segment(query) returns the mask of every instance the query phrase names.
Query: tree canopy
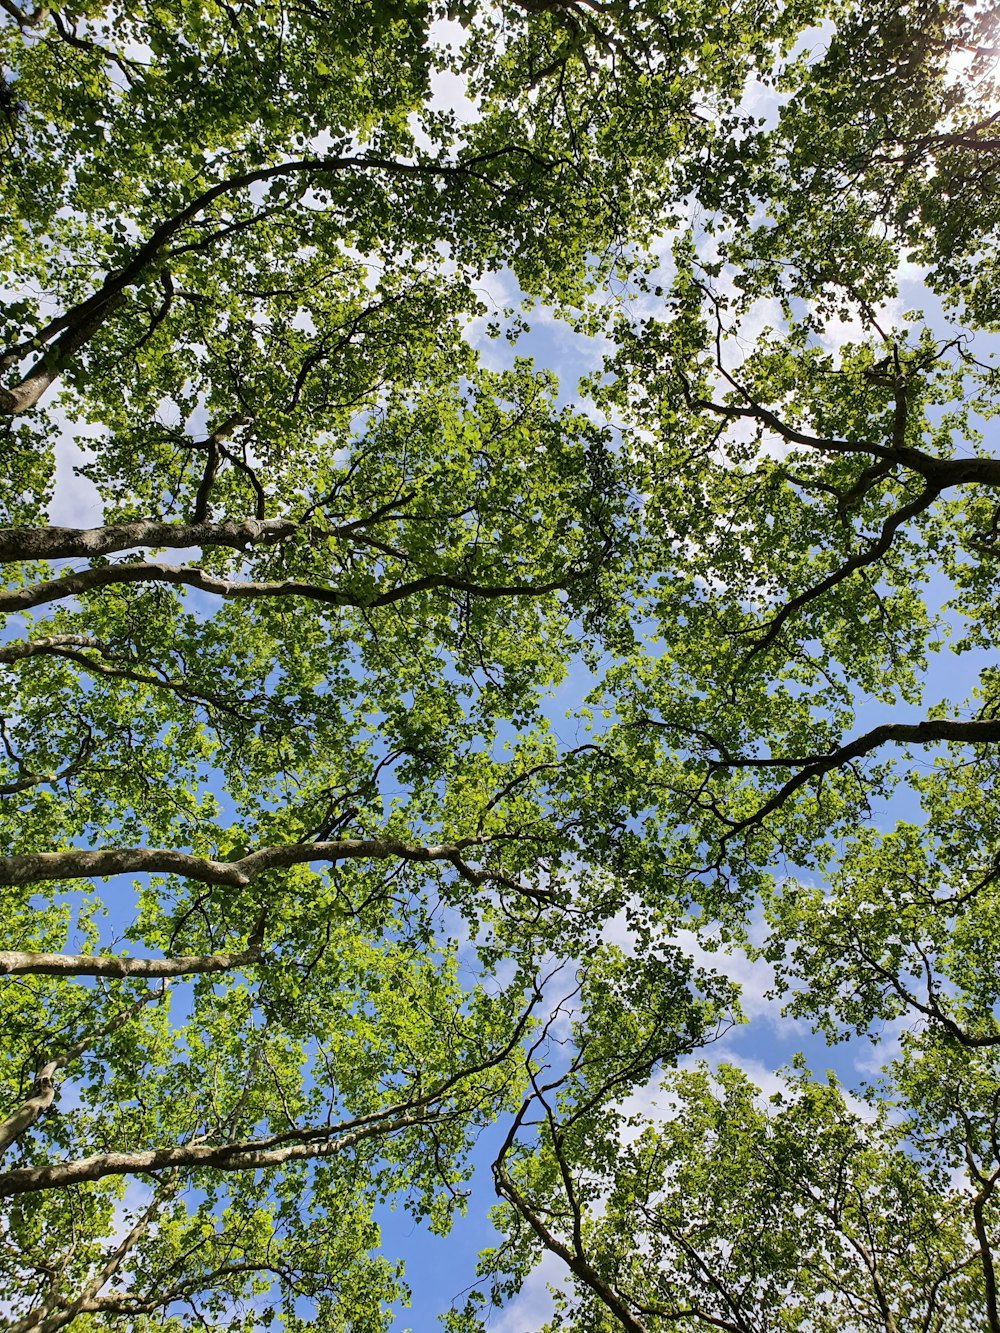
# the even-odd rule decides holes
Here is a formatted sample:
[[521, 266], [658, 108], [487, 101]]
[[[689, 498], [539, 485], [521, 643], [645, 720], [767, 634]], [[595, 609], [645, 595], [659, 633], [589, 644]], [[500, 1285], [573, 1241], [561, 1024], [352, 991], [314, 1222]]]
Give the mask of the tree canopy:
[[[556, 1285], [547, 1331], [1000, 1330], [995, 1250], [1000, 1240], [1000, 979], [996, 970], [1000, 765], [1000, 454], [990, 437], [997, 404], [998, 14], [944, 3], [595, 0], [101, 3], [26, 8], [0, 0], [0, 374], [0, 902], [0, 1327], [11, 1333], [281, 1328], [373, 1333], [406, 1324], [406, 1258], [381, 1243], [380, 1217], [396, 1206], [442, 1236], [489, 1190], [497, 1235], [443, 1320], [452, 1333], [483, 1331], [544, 1259]], [[795, 1059], [764, 1087], [712, 1049], [742, 1023], [737, 956], [773, 974], [772, 1001], [834, 1049], [846, 1041], [882, 1072], [863, 1086]], [[566, 383], [546, 360], [546, 328], [591, 348], [591, 370]]]

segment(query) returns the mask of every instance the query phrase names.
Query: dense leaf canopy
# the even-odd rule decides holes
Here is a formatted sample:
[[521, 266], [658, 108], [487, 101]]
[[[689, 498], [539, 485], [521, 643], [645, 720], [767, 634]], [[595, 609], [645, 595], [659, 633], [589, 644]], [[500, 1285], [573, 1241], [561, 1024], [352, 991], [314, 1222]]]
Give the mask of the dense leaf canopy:
[[[997, 15], [951, 3], [586, 0], [145, 3], [26, 8], [0, 0], [0, 460], [0, 887], [0, 1199], [0, 1327], [12, 1332], [285, 1328], [374, 1333], [406, 1322], [404, 1258], [380, 1243], [380, 1217], [397, 1205], [441, 1235], [478, 1203], [490, 1143], [497, 1238], [444, 1320], [454, 1333], [482, 1330], [545, 1256], [557, 1283], [549, 1331], [1000, 1330], [994, 1251], [1000, 1237], [1000, 981], [996, 971], [1000, 786], [1000, 451], [995, 448], [999, 119]], [[813, 1075], [801, 1057], [762, 1090], [710, 1048], [742, 1021], [736, 955], [772, 969], [774, 1002], [832, 1044], [852, 1041], [883, 1073], [863, 1089]], [[538, 330], [564, 330], [596, 368], [578, 383], [558, 381]]]

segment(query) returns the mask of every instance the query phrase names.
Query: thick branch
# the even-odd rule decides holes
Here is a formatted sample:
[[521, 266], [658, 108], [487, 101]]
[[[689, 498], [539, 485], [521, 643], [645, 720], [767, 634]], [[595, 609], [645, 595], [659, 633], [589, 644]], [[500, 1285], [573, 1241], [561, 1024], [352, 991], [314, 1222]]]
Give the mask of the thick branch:
[[[204, 443], [207, 453], [206, 463], [202, 479], [198, 489], [194, 509], [191, 517], [194, 524], [204, 524], [208, 521], [211, 492], [217, 476], [222, 456], [232, 457], [224, 448], [224, 442], [237, 429], [245, 425], [251, 424], [251, 419], [240, 413], [234, 413], [213, 430]], [[263, 519], [263, 509], [257, 515], [257, 519]], [[258, 501], [261, 498], [258, 486]], [[252, 470], [247, 469], [253, 476]]]
[[800, 788], [811, 780], [866, 756], [887, 743], [906, 743], [928, 744], [947, 742], [967, 744], [992, 744], [1000, 742], [1000, 721], [979, 719], [965, 721], [950, 719], [940, 719], [911, 724], [884, 724], [825, 754], [797, 757], [778, 757], [762, 760], [729, 758], [718, 763], [716, 767], [792, 767], [801, 765], [800, 771], [783, 784], [753, 815], [732, 825], [724, 837], [724, 841], [758, 824], [782, 805]]
[[799, 610], [839, 585], [856, 572], [875, 563], [889, 551], [896, 533], [904, 524], [927, 510], [939, 496], [940, 488], [936, 485], [928, 485], [915, 499], [888, 517], [883, 524], [877, 539], [864, 549], [848, 559], [828, 576], [788, 601], [775, 613], [762, 636], [756, 641], [741, 665], [740, 671], [745, 671], [752, 659], [773, 644], [783, 627]]
[[291, 519], [248, 519], [230, 521], [181, 523], [146, 520], [89, 529], [58, 527], [0, 528], [0, 562], [103, 556], [140, 547], [163, 548], [180, 548], [220, 546], [243, 550], [251, 546], [266, 546], [280, 541], [296, 531], [299, 525]]
[[13, 3], [13, 0], [0, 0], [0, 7], [11, 16], [21, 29], [26, 29], [37, 26], [49, 11], [48, 5], [42, 4], [30, 12], [26, 12]]
[[431, 574], [402, 583], [365, 597], [339, 589], [291, 580], [277, 582], [237, 581], [210, 575], [200, 568], [136, 562], [92, 568], [24, 588], [0, 593], [0, 612], [22, 611], [86, 592], [117, 585], [144, 583], [181, 585], [228, 599], [248, 600], [295, 597], [328, 605], [369, 609], [393, 604], [425, 591], [448, 589], [484, 599], [540, 596], [563, 588], [569, 583], [585, 576], [589, 571], [574, 570], [544, 582], [491, 585], [448, 574]]
[[72, 634], [63, 634], [43, 637], [35, 640], [14, 641], [0, 646], [0, 664], [7, 665], [37, 655], [52, 653], [67, 649], [81, 648], [94, 648], [102, 651], [103, 647], [101, 642], [88, 636]]
[[774, 412], [760, 404], [752, 403], [748, 406], [737, 406], [733, 404], [722, 404], [706, 399], [697, 399], [692, 404], [693, 408], [709, 411], [716, 415], [732, 420], [753, 420], [768, 428], [787, 442], [800, 445], [818, 452], [840, 454], [864, 454], [889, 462], [896, 461], [896, 453], [893, 449], [868, 441], [849, 442], [829, 437], [821, 437], [809, 435], [787, 424]]
[[532, 898], [547, 900], [547, 895], [491, 870], [471, 867], [461, 856], [466, 848], [488, 844], [488, 837], [463, 838], [452, 844], [421, 846], [390, 839], [350, 839], [328, 842], [306, 842], [263, 848], [236, 861], [222, 862], [175, 850], [134, 847], [37, 853], [0, 857], [0, 885], [28, 884], [37, 881], [64, 880], [120, 874], [159, 873], [176, 874], [201, 883], [241, 887], [270, 870], [317, 862], [333, 862], [350, 859], [395, 859], [414, 862], [445, 862], [451, 864], [462, 878], [473, 884], [495, 883]]
[[62, 954], [15, 951], [0, 951], [0, 975], [32, 975], [158, 979], [228, 971], [259, 960], [259, 950], [253, 949], [235, 953], [182, 956], [160, 959], [113, 955]]
[[[389, 1135], [443, 1114], [419, 1109], [407, 1114], [378, 1113], [348, 1132], [338, 1133], [340, 1127], [291, 1133], [268, 1140], [212, 1145], [190, 1145], [133, 1152], [105, 1153], [74, 1161], [46, 1166], [20, 1168], [0, 1174], [0, 1197], [11, 1197], [25, 1193], [68, 1186], [107, 1177], [185, 1168], [210, 1168], [216, 1171], [249, 1171], [278, 1168], [291, 1162], [324, 1158], [344, 1151], [369, 1138]], [[265, 1146], [280, 1141], [281, 1146]], [[286, 1142], [290, 1138], [305, 1141]]]
[[892, 445], [883, 445], [870, 441], [847, 441], [829, 437], [813, 436], [787, 424], [774, 412], [760, 404], [752, 403], [747, 407], [701, 399], [693, 402], [692, 406], [732, 420], [755, 420], [786, 441], [820, 453], [843, 455], [864, 454], [879, 460], [884, 465], [900, 465], [923, 477], [925, 481], [941, 490], [963, 484], [975, 484], [1000, 488], [1000, 460], [989, 458], [940, 458], [897, 441]]
[[[973, 1200], [973, 1223], [979, 1247], [984, 1280], [986, 1312], [990, 1333], [1000, 1333], [1000, 1304], [994, 1258], [986, 1214], [986, 1209], [996, 1185], [1000, 1171], [996, 1171], [986, 1180], [979, 1176], [983, 1186]], [[971, 1165], [971, 1149], [966, 1145], [967, 1159]]]
[[123, 300], [121, 292], [112, 292], [72, 324], [35, 363], [24, 377], [11, 389], [0, 388], [0, 413], [18, 414], [36, 405], [45, 392], [55, 381], [77, 353], [85, 346]]
[[[75, 1161], [16, 1169], [0, 1175], [0, 1198], [101, 1179], [110, 1176], [193, 1168], [208, 1168], [218, 1171], [249, 1171], [278, 1168], [294, 1161], [309, 1161], [335, 1155], [371, 1138], [392, 1135], [406, 1128], [448, 1118], [454, 1112], [447, 1099], [462, 1084], [504, 1063], [520, 1042], [536, 1002], [537, 994], [518, 1020], [505, 1043], [471, 1065], [448, 1076], [426, 1092], [371, 1113], [338, 1124], [309, 1128], [293, 1128], [267, 1137], [214, 1144], [190, 1144], [144, 1151], [101, 1153]], [[482, 1094], [476, 1093], [473, 1100], [478, 1104]]]
[[158, 1191], [132, 1228], [108, 1255], [104, 1263], [75, 1299], [66, 1304], [57, 1287], [42, 1305], [18, 1321], [8, 1329], [6, 1333], [54, 1333], [70, 1324], [81, 1313], [105, 1308], [107, 1301], [99, 1297], [99, 1292], [119, 1271], [123, 1262], [156, 1218], [166, 1197], [173, 1193], [173, 1182], [169, 1180], [166, 1188]]

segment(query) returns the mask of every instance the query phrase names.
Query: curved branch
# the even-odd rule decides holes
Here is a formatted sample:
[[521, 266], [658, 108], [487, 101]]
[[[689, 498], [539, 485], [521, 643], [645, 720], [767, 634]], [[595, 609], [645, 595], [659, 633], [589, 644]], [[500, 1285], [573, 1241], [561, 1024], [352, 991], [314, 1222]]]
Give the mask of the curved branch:
[[[50, 1321], [38, 1329], [26, 1329], [23, 1333], [54, 1333], [57, 1328], [65, 1326], [76, 1313], [133, 1316], [148, 1315], [205, 1291], [227, 1277], [270, 1274], [291, 1280], [288, 1267], [276, 1261], [263, 1259], [258, 1261], [226, 1262], [207, 1272], [199, 1272], [166, 1286], [147, 1278], [146, 1294], [140, 1296], [135, 1290], [120, 1290], [105, 1296], [97, 1294], [85, 1297], [74, 1303], [71, 1314], [58, 1316], [62, 1322], [57, 1324]], [[22, 1333], [16, 1327], [8, 1333]]]
[[929, 744], [941, 742], [953, 742], [967, 744], [992, 744], [1000, 742], [1000, 720], [975, 719], [967, 721], [940, 719], [911, 724], [883, 724], [826, 754], [797, 757], [778, 757], [766, 759], [735, 758], [719, 761], [715, 767], [789, 767], [802, 765], [800, 771], [789, 779], [752, 815], [731, 825], [722, 838], [723, 842], [756, 825], [781, 806], [800, 788], [812, 779], [832, 771], [856, 759], [863, 758], [887, 743], [906, 743]]
[[12, 782], [0, 784], [0, 798], [11, 796], [39, 785], [59, 782], [78, 773], [86, 764], [93, 753], [94, 745], [89, 729], [78, 747], [77, 756], [58, 772], [38, 773], [24, 771], [23, 761], [14, 751], [7, 737], [5, 719], [0, 715], [0, 740], [9, 757], [23, 775]]
[[60, 1055], [43, 1064], [36, 1075], [30, 1097], [0, 1124], [0, 1156], [48, 1110], [54, 1100], [56, 1091], [55, 1073], [84, 1053], [98, 1040], [113, 1033], [130, 1021], [145, 1005], [161, 999], [167, 993], [165, 980], [157, 989], [141, 997], [103, 1028], [80, 1041]]
[[73, 634], [61, 634], [43, 637], [35, 640], [14, 641], [0, 646], [0, 665], [9, 665], [33, 656], [58, 652], [67, 648], [94, 648], [103, 651], [104, 646], [100, 641], [89, 636]]
[[593, 1266], [580, 1246], [569, 1247], [555, 1235], [515, 1185], [506, 1166], [506, 1152], [509, 1146], [509, 1140], [492, 1167], [497, 1195], [506, 1200], [537, 1236], [546, 1250], [558, 1256], [572, 1273], [592, 1291], [620, 1322], [627, 1333], [648, 1333], [647, 1326], [638, 1319], [616, 1290], [607, 1283]]
[[[865, 441], [852, 442], [831, 437], [812, 436], [787, 424], [773, 411], [751, 400], [749, 407], [718, 403], [705, 399], [692, 400], [691, 406], [731, 420], [755, 420], [787, 442], [821, 453], [841, 455], [864, 454], [879, 460], [881, 467], [904, 466], [942, 490], [955, 485], [972, 483], [990, 487], [1000, 487], [1000, 460], [980, 457], [964, 458], [940, 458], [902, 443], [902, 429], [899, 423], [905, 419], [905, 390], [901, 387], [897, 392], [897, 409], [894, 420], [896, 439], [891, 446]], [[734, 387], [749, 398], [745, 390], [727, 375]], [[875, 466], [865, 472], [875, 473]]]
[[165, 1201], [174, 1191], [175, 1181], [168, 1178], [166, 1186], [157, 1190], [151, 1201], [130, 1230], [113, 1250], [106, 1255], [104, 1262], [77, 1297], [66, 1303], [56, 1287], [42, 1304], [6, 1329], [6, 1333], [54, 1333], [70, 1324], [79, 1314], [97, 1310], [104, 1310], [116, 1303], [116, 1297], [100, 1298], [100, 1291], [119, 1271], [124, 1261], [157, 1216]]
[[124, 293], [139, 281], [150, 266], [162, 258], [162, 253], [178, 232], [204, 214], [219, 199], [273, 181], [304, 176], [325, 177], [347, 172], [381, 171], [396, 176], [430, 179], [467, 178], [491, 183], [487, 177], [473, 168], [514, 152], [540, 164], [540, 159], [513, 146], [477, 156], [462, 163], [427, 165], [400, 162], [375, 156], [305, 158], [241, 173], [210, 186], [178, 212], [157, 227], [123, 267], [110, 274], [96, 292], [47, 324], [31, 344], [24, 344], [7, 354], [7, 360], [40, 344], [56, 339], [12, 389], [0, 389], [0, 413], [17, 414], [34, 406], [80, 349], [90, 340], [124, 298]]
[[[50, 656], [74, 662], [91, 676], [114, 680], [128, 681], [172, 694], [187, 703], [202, 706], [211, 713], [213, 709], [228, 715], [244, 726], [248, 721], [247, 710], [253, 709], [262, 700], [260, 693], [250, 697], [220, 693], [173, 677], [141, 671], [115, 657], [107, 644], [89, 636], [66, 634], [43, 637], [37, 640], [17, 641], [0, 647], [0, 665], [8, 665], [35, 656]], [[55, 781], [71, 775], [80, 769], [87, 756], [81, 752], [77, 759], [58, 774], [35, 776], [31, 782], [16, 784], [16, 790], [41, 782]], [[93, 649], [102, 656], [100, 661], [83, 649]], [[14, 788], [0, 790], [0, 796]]]
[[924, 965], [927, 990], [927, 1002], [922, 1002], [903, 984], [896, 972], [883, 966], [878, 960], [864, 945], [854, 930], [848, 925], [847, 932], [853, 948], [869, 968], [886, 983], [904, 1005], [937, 1022], [961, 1045], [970, 1049], [976, 1049], [1000, 1046], [1000, 1033], [990, 1036], [976, 1036], [969, 1033], [943, 1009], [935, 993], [932, 972], [928, 958], [919, 945], [914, 946], [920, 954]]
[[[469, 1066], [443, 1078], [430, 1090], [370, 1113], [337, 1124], [308, 1128], [293, 1128], [266, 1137], [213, 1144], [195, 1143], [144, 1151], [100, 1153], [74, 1161], [13, 1169], [0, 1175], [0, 1197], [9, 1197], [114, 1176], [202, 1167], [218, 1171], [249, 1171], [278, 1168], [294, 1161], [309, 1161], [335, 1155], [371, 1138], [390, 1135], [407, 1128], [445, 1119], [456, 1113], [447, 1100], [464, 1083], [503, 1064], [520, 1043], [538, 998], [537, 993], [519, 1017], [506, 1041]], [[483, 1094], [477, 1090], [473, 1103], [478, 1104]]]
[[[115, 661], [106, 646], [93, 639], [87, 646], [98, 650], [107, 661], [99, 661], [74, 647], [55, 644], [37, 649], [37, 653], [62, 658], [78, 664], [88, 674], [114, 680], [128, 681], [168, 692], [190, 704], [201, 704], [210, 710], [214, 708], [244, 723], [247, 719], [243, 709], [252, 708], [263, 697], [259, 695], [250, 698], [226, 695], [164, 675], [154, 675]], [[79, 766], [82, 760], [78, 762], [58, 775], [58, 779], [67, 776]], [[54, 777], [41, 777], [37, 781], [54, 781]], [[23, 656], [35, 655], [26, 652]]]
[[134, 847], [35, 853], [0, 857], [0, 885], [30, 884], [37, 881], [68, 880], [121, 874], [158, 873], [176, 874], [193, 881], [213, 885], [242, 887], [266, 871], [315, 862], [335, 862], [348, 859], [397, 860], [422, 863], [445, 862], [451, 865], [464, 880], [475, 885], [496, 884], [540, 901], [551, 902], [551, 894], [524, 885], [497, 871], [472, 867], [461, 855], [468, 848], [490, 844], [489, 837], [467, 837], [450, 844], [421, 846], [387, 838], [360, 839], [299, 843], [262, 848], [233, 862], [221, 862], [177, 850]]
[[228, 599], [251, 600], [276, 597], [297, 597], [327, 605], [370, 609], [393, 604], [425, 591], [447, 589], [486, 599], [541, 596], [564, 588], [569, 583], [588, 576], [591, 570], [570, 570], [560, 577], [543, 582], [499, 585], [479, 584], [469, 579], [447, 574], [428, 574], [366, 597], [326, 586], [290, 580], [275, 582], [237, 581], [208, 574], [201, 568], [168, 565], [156, 562], [136, 562], [91, 568], [23, 588], [0, 593], [0, 612], [23, 611], [82, 593], [117, 585], [144, 583], [181, 585]]
[[0, 0], [0, 5], [13, 19], [20, 28], [25, 29], [36, 27], [49, 12], [48, 4], [39, 4], [32, 12], [26, 12], [18, 7], [12, 0]]
[[787, 442], [825, 453], [846, 454], [866, 454], [889, 464], [899, 460], [895, 449], [867, 441], [850, 442], [829, 437], [822, 437], [809, 435], [785, 423], [775, 412], [751, 400], [751, 405], [743, 407], [732, 404], [722, 404], [706, 399], [696, 399], [690, 404], [693, 408], [707, 411], [730, 420], [754, 420], [765, 426]]
[[773, 644], [785, 624], [797, 611], [831, 590], [856, 572], [873, 564], [888, 552], [896, 533], [904, 524], [927, 510], [939, 496], [941, 487], [928, 484], [915, 499], [888, 517], [883, 524], [878, 538], [864, 550], [846, 560], [837, 570], [785, 603], [773, 617], [763, 635], [753, 645], [738, 669], [742, 672], [746, 670], [753, 658]]

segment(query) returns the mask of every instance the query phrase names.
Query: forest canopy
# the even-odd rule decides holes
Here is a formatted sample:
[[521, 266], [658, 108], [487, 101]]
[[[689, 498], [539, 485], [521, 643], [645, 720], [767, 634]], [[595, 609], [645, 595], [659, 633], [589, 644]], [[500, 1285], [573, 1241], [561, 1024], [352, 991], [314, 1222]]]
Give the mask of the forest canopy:
[[[389, 0], [21, 4], [0, 0], [0, 615], [0, 1328], [9, 1333], [287, 1329], [366, 1333], [408, 1327], [406, 1256], [382, 1236], [390, 1209], [443, 1237], [490, 1205], [495, 1239], [442, 1296], [449, 1333], [531, 1322], [517, 1294], [542, 1270], [554, 1295], [530, 1333], [999, 1330], [1000, 939], [1000, 451], [997, 447], [1000, 33], [995, 9], [948, 2], [643, 0]], [[716, 1051], [756, 1015], [739, 983], [750, 964], [811, 1049], [762, 1078]], [[559, 376], [551, 352], [561, 338], [578, 350], [575, 374]], [[848, 1048], [867, 1080], [825, 1071]]]

